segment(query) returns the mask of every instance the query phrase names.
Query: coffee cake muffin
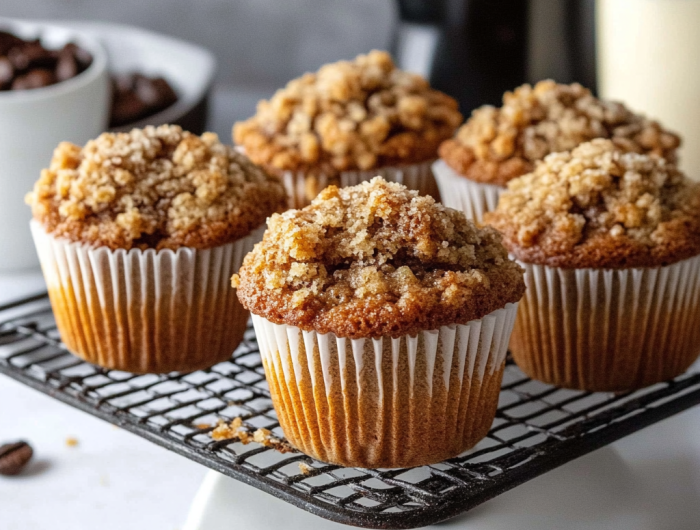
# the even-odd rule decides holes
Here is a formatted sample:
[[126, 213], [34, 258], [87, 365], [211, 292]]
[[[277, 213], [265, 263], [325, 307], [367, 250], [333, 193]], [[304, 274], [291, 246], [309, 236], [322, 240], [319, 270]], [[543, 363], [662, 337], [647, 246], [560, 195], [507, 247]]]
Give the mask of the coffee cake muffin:
[[497, 232], [490, 228], [477, 229], [464, 215], [400, 185], [377, 178], [350, 188], [328, 187], [306, 208], [271, 216], [264, 238], [245, 259], [239, 275], [233, 278], [242, 305], [251, 311], [274, 404], [285, 435], [294, 446], [320, 460], [347, 466], [376, 467], [405, 467], [437, 462], [452, 457], [473, 446], [489, 431], [496, 410], [508, 340], [524, 286], [521, 268], [509, 259]]
[[27, 199], [33, 210], [32, 230], [62, 340], [71, 352], [90, 362], [109, 368], [139, 373], [195, 370], [213, 365], [229, 357], [242, 338], [248, 316], [228, 286], [229, 277], [239, 268], [244, 256], [260, 238], [266, 217], [287, 205], [283, 185], [231, 148], [221, 144], [215, 134], [193, 135], [173, 125], [115, 134], [106, 133], [82, 147], [64, 142], [57, 147], [49, 168], [44, 170]]
[[627, 152], [612, 141], [599, 139], [583, 144], [572, 151], [548, 155], [531, 173], [511, 181], [500, 199], [497, 210], [486, 215], [485, 220], [503, 233], [505, 245], [526, 269], [527, 290], [519, 309], [511, 342], [512, 357], [528, 375], [553, 384], [576, 389], [622, 391], [635, 389], [678, 376], [694, 362], [700, 351], [700, 185], [685, 177], [674, 164], [658, 156]]
[[678, 136], [662, 128], [659, 124], [633, 112], [620, 103], [599, 100], [587, 89], [578, 84], [564, 85], [549, 80], [539, 82], [533, 87], [527, 84], [503, 95], [503, 107], [484, 106], [475, 110], [470, 118], [458, 131], [455, 137], [442, 143], [439, 149], [441, 159], [433, 167], [446, 205], [464, 211], [467, 217], [480, 221], [485, 212], [495, 209], [500, 194], [510, 180], [532, 171], [537, 161], [554, 152], [570, 151], [582, 143], [598, 138], [609, 138], [619, 148], [629, 152], [655, 154], [674, 162], [680, 140]]
[[290, 207], [303, 207], [330, 183], [340, 186], [354, 185], [380, 174], [388, 180], [399, 182], [422, 193], [437, 196], [438, 191], [429, 165], [436, 159], [439, 143], [452, 136], [462, 119], [454, 99], [431, 88], [421, 76], [398, 70], [387, 52], [373, 51], [352, 61], [342, 61], [324, 66], [316, 73], [310, 73], [291, 81], [268, 101], [259, 102], [255, 116], [234, 126], [233, 133], [235, 143], [242, 147], [253, 162], [282, 177], [290, 197]]

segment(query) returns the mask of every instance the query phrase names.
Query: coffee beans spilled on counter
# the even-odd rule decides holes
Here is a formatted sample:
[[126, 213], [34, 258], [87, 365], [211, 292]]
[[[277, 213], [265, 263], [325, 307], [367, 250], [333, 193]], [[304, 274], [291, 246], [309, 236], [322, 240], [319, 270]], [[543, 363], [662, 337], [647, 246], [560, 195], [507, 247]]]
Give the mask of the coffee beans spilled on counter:
[[0, 445], [0, 475], [10, 476], [19, 474], [33, 456], [33, 448], [25, 441], [17, 442]]

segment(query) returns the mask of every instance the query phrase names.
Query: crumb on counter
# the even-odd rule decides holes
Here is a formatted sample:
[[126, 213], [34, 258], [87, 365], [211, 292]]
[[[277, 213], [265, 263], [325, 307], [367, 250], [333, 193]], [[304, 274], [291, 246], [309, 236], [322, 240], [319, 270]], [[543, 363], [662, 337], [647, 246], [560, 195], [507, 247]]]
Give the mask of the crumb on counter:
[[270, 100], [260, 101], [255, 116], [234, 125], [234, 141], [245, 148], [246, 153], [255, 162], [273, 170], [303, 170], [312, 174], [316, 171], [331, 175], [348, 170], [367, 170], [385, 166], [422, 162], [435, 158], [439, 143], [452, 136], [462, 120], [456, 100], [441, 92], [431, 89], [427, 81], [419, 75], [398, 70], [387, 52], [376, 50], [349, 61], [341, 61], [323, 66], [318, 72], [306, 74], [289, 82], [286, 87], [277, 91]]
[[65, 441], [66, 446], [72, 448], [76, 447], [79, 445], [79, 441], [77, 438], [73, 437], [67, 437]]
[[269, 429], [260, 428], [254, 431], [246, 427], [240, 417], [236, 417], [229, 423], [219, 419], [217, 426], [211, 433], [212, 438], [217, 441], [228, 440], [236, 440], [245, 445], [254, 442], [282, 453], [294, 452], [295, 450], [287, 441], [275, 436]]
[[456, 171], [472, 180], [505, 186], [509, 180], [532, 171], [534, 162], [543, 159], [548, 153], [568, 151], [583, 143], [596, 138], [609, 138], [621, 149], [628, 152], [656, 154], [675, 162], [675, 152], [681, 142], [677, 135], [662, 128], [658, 123], [633, 112], [621, 103], [597, 99], [588, 89], [576, 83], [567, 85], [545, 79], [534, 86], [525, 84], [503, 95], [503, 107], [483, 106], [475, 110], [453, 139], [445, 141], [440, 147], [440, 156]]

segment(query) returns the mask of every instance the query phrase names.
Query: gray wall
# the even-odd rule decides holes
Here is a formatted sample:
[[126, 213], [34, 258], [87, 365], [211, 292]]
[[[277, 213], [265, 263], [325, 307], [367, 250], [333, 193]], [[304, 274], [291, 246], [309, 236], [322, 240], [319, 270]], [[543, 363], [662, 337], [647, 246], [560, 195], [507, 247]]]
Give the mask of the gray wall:
[[373, 48], [386, 48], [389, 44], [395, 17], [394, 1], [390, 0], [0, 0], [0, 16], [41, 19], [74, 19], [109, 21], [138, 25], [204, 45], [216, 53], [219, 61], [219, 83], [227, 86], [262, 87], [276, 87], [306, 71], [316, 70], [323, 63], [353, 56]]

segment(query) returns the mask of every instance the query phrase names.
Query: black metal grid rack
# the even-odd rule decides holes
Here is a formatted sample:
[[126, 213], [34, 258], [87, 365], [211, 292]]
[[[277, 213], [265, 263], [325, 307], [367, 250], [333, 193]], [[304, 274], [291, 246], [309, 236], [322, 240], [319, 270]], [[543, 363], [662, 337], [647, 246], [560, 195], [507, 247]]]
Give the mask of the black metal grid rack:
[[[283, 454], [260, 445], [214, 441], [209, 433], [218, 419], [243, 418], [250, 429], [265, 427], [282, 436], [271, 403], [252, 328], [229, 361], [191, 374], [137, 375], [100, 369], [69, 354], [59, 340], [47, 296], [40, 295], [0, 308], [0, 372], [69, 404], [122, 427], [222, 473], [245, 482], [315, 514], [344, 524], [372, 528], [414, 528], [445, 520], [564, 463], [700, 402], [700, 374], [688, 373], [675, 380], [632, 393], [618, 394], [569, 391], [528, 379], [511, 363], [506, 368], [497, 415], [489, 435], [474, 449], [457, 458], [434, 465], [405, 470], [353, 469], [324, 464], [299, 453]], [[304, 473], [299, 464], [306, 463]]]

